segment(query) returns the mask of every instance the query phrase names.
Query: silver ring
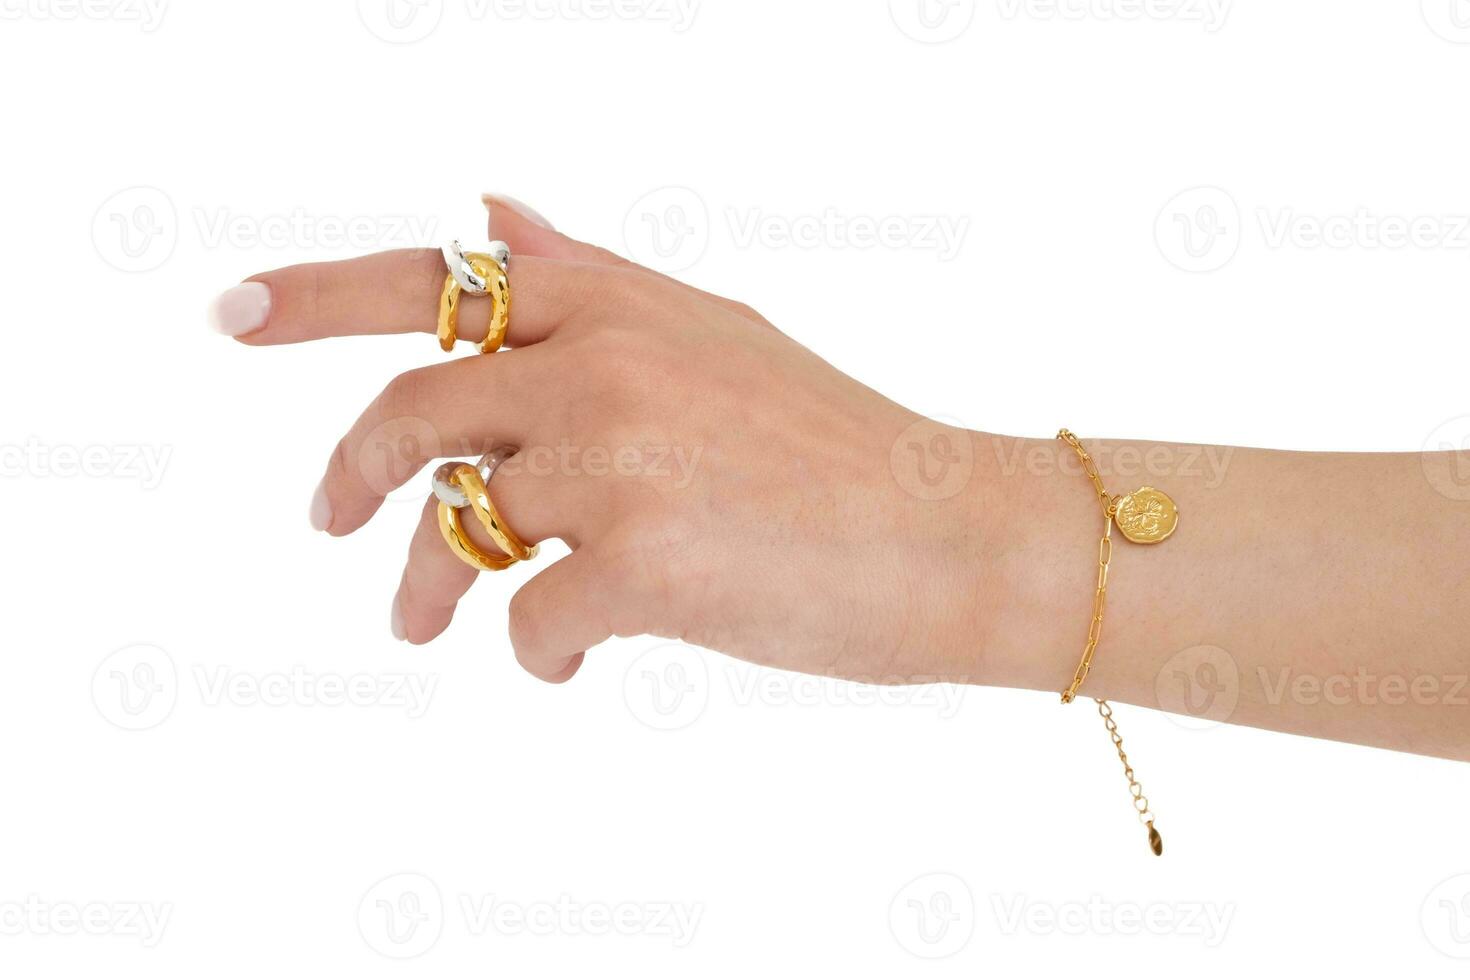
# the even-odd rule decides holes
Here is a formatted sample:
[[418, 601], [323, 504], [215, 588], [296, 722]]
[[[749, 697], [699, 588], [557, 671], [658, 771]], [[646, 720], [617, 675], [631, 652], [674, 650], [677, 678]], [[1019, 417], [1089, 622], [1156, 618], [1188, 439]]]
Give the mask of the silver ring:
[[[485, 295], [488, 291], [488, 282], [475, 272], [458, 240], [453, 240], [441, 247], [441, 252], [450, 274], [464, 291], [472, 295]], [[510, 255], [509, 247], [502, 241], [491, 241], [485, 251], [493, 258], [503, 271], [507, 271]]]
[[[464, 463], [456, 461], [450, 461], [441, 465], [434, 471], [431, 480], [434, 495], [440, 501], [456, 509], [468, 506], [469, 502], [465, 492], [449, 480], [455, 470]], [[475, 465], [484, 483], [488, 486], [495, 472], [504, 461], [512, 456], [518, 451], [516, 447], [500, 446], [483, 455]]]

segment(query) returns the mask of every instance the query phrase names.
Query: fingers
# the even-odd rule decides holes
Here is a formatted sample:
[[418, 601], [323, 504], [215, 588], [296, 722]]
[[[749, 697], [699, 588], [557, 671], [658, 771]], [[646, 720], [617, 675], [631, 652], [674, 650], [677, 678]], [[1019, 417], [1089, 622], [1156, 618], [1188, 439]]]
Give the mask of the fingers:
[[433, 458], [477, 456], [500, 444], [523, 445], [534, 424], [547, 413], [547, 399], [555, 395], [547, 350], [534, 346], [521, 350], [505, 351], [489, 356], [473, 355], [409, 371], [393, 379], [337, 444], [312, 507], [313, 525], [338, 537], [361, 527], [378, 510], [387, 494], [404, 485]]
[[[220, 296], [210, 310], [216, 328], [250, 345], [279, 345], [339, 336], [436, 331], [439, 300], [447, 272], [439, 250], [406, 248], [343, 261], [298, 265], [260, 274]], [[597, 308], [595, 301], [608, 290], [611, 269], [512, 254], [509, 270], [512, 298], [507, 345], [523, 346], [544, 340], [561, 324]], [[458, 323], [459, 339], [479, 342], [489, 329], [490, 297], [462, 294]]]
[[[395, 635], [418, 645], [434, 639], [449, 625], [458, 602], [476, 580], [478, 572], [457, 558], [443, 539], [439, 526], [437, 500], [431, 496], [424, 508], [410, 544], [408, 558], [394, 602], [392, 624]], [[554, 476], [538, 476], [504, 466], [493, 476], [489, 490], [498, 510], [512, 529], [528, 544], [558, 537], [576, 548], [579, 544], [578, 507], [569, 497], [570, 487]], [[478, 521], [468, 516], [461, 524], [476, 545], [493, 555], [500, 552]]]
[[508, 613], [510, 636], [518, 661], [531, 675], [555, 684], [568, 680], [581, 665], [586, 650], [615, 635], [629, 635], [643, 631], [629, 620], [636, 607], [615, 597], [619, 591], [617, 569], [606, 568], [594, 548], [581, 548], [551, 565], [527, 583], [512, 598]]
[[490, 237], [506, 241], [514, 254], [523, 254], [597, 266], [633, 271], [661, 282], [672, 283], [721, 307], [753, 321], [769, 326], [769, 322], [754, 309], [743, 303], [700, 290], [665, 275], [646, 268], [601, 247], [576, 240], [555, 230], [542, 216], [519, 201], [501, 196], [483, 195], [482, 202], [489, 213]]
[[[425, 643], [439, 635], [449, 625], [459, 600], [475, 581], [478, 572], [458, 559], [444, 542], [439, 529], [437, 515], [437, 499], [430, 495], [410, 543], [409, 555], [393, 604], [391, 625], [395, 636], [415, 644]], [[470, 532], [473, 522], [466, 522], [464, 526]]]

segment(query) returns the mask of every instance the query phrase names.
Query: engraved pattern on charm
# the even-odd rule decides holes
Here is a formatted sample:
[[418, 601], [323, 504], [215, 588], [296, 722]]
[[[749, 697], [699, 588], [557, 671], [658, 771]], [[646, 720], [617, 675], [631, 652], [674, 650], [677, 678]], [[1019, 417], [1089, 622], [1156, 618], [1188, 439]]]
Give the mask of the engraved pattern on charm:
[[1136, 543], [1149, 544], [1163, 541], [1173, 533], [1178, 523], [1178, 510], [1173, 500], [1164, 492], [1149, 486], [1144, 486], [1118, 499], [1114, 517], [1117, 527], [1128, 540]]

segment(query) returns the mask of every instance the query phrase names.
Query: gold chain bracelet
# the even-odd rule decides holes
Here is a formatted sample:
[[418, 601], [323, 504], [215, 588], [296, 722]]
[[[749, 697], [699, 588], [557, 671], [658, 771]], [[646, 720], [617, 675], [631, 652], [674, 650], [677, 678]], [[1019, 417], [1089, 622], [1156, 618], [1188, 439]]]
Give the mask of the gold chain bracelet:
[[[1056, 436], [1075, 451], [1097, 495], [1104, 517], [1104, 531], [1099, 544], [1098, 571], [1091, 619], [1081, 659], [1071, 682], [1060, 694], [1063, 705], [1071, 702], [1088, 676], [1101, 632], [1112, 551], [1112, 531], [1115, 524], [1126, 539], [1134, 543], [1151, 544], [1162, 542], [1174, 532], [1178, 522], [1178, 508], [1167, 494], [1150, 486], [1143, 486], [1129, 494], [1118, 496], [1109, 495], [1092, 458], [1074, 434], [1064, 428]], [[1121, 763], [1138, 817], [1147, 828], [1150, 848], [1155, 855], [1162, 855], [1162, 838], [1154, 825], [1154, 816], [1124, 749], [1110, 704], [1104, 699], [1094, 698]]]

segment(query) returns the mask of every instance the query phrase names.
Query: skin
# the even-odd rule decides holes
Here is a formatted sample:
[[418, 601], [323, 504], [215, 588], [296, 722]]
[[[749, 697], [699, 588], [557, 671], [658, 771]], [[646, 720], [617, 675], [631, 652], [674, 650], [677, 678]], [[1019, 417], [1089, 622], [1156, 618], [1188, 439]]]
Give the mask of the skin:
[[[471, 456], [507, 442], [522, 451], [496, 473], [489, 490], [506, 521], [528, 542], [561, 538], [573, 551], [543, 569], [509, 600], [510, 642], [526, 671], [552, 683], [570, 679], [588, 650], [611, 636], [658, 635], [710, 648], [762, 665], [877, 683], [959, 682], [1060, 691], [1076, 668], [1091, 611], [1103, 517], [1071, 449], [1053, 439], [1019, 439], [950, 428], [924, 419], [839, 372], [743, 304], [699, 291], [556, 232], [525, 206], [489, 199], [490, 233], [512, 247], [510, 351], [445, 359], [396, 377], [330, 454], [317, 508], [330, 535], [347, 535], [366, 524], [389, 493], [438, 455]], [[1310, 454], [1095, 439], [1080, 433], [1114, 495], [1151, 483], [1168, 491], [1182, 511], [1178, 532], [1160, 545], [1132, 545], [1116, 533], [1103, 637], [1083, 693], [1253, 726], [1470, 760], [1470, 503], [1447, 491], [1470, 466], [1470, 453]], [[445, 269], [437, 250], [402, 250], [348, 261], [291, 267], [251, 277], [271, 289], [269, 319], [240, 342], [268, 346], [335, 336], [433, 330]], [[415, 532], [395, 602], [394, 625], [413, 644], [442, 634], [477, 573], [453, 556], [440, 536], [432, 497]], [[461, 340], [483, 338], [489, 301], [467, 296], [460, 315]], [[373, 463], [382, 444], [408, 448], [389, 472]], [[472, 518], [464, 523], [481, 547], [496, 550]]]

